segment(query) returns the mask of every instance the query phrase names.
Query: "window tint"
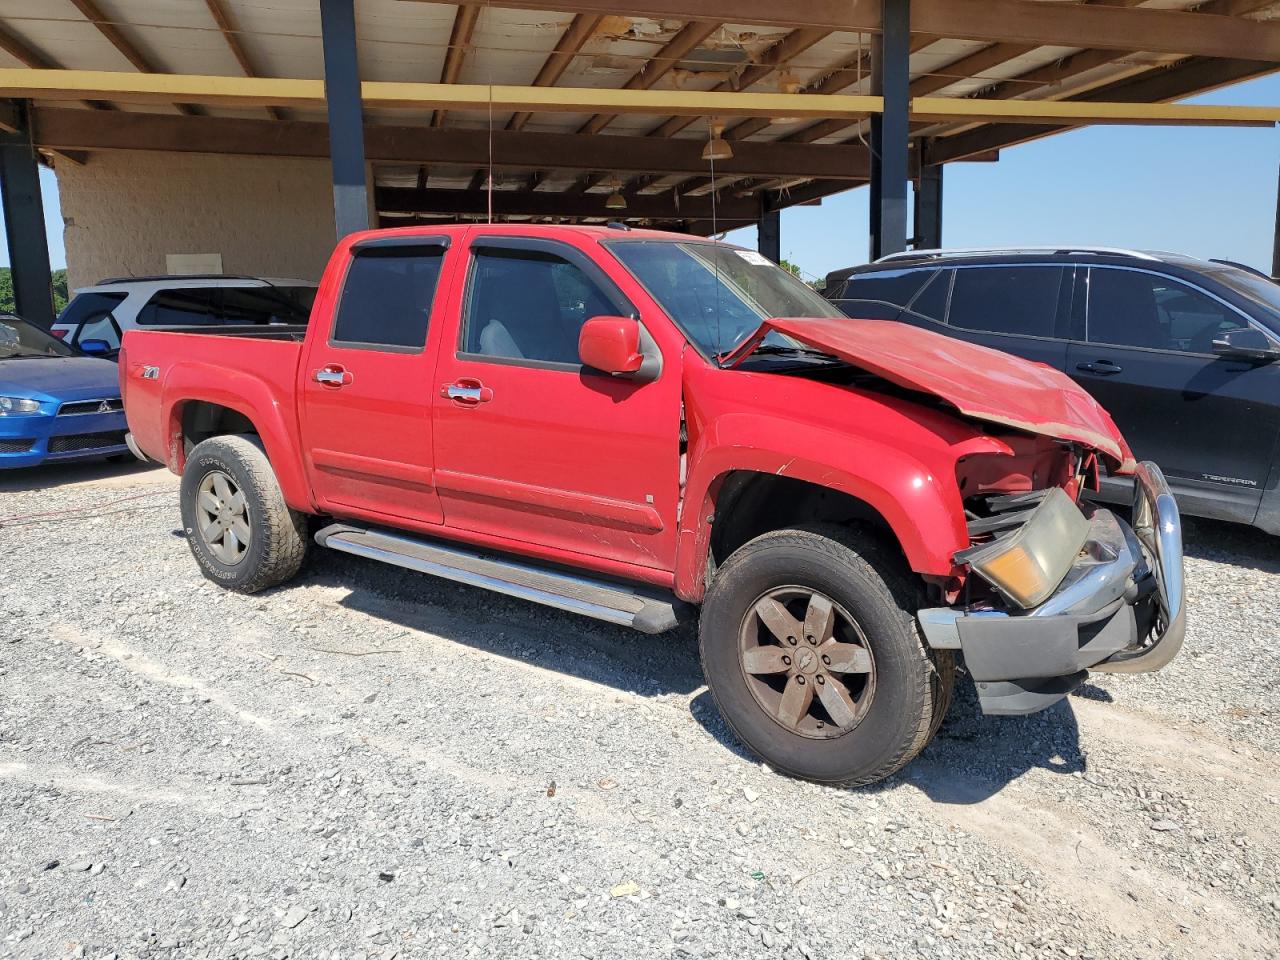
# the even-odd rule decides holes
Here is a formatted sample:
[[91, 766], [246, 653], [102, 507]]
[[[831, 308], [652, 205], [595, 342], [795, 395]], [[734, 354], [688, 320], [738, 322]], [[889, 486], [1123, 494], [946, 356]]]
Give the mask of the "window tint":
[[924, 269], [886, 271], [850, 276], [838, 299], [848, 299], [882, 301], [901, 307], [906, 306], [936, 271]]
[[106, 293], [90, 291], [76, 295], [58, 317], [58, 323], [72, 326], [97, 320], [108, 315], [122, 303], [126, 297], [126, 293]]
[[1093, 268], [1090, 272], [1086, 335], [1089, 342], [1201, 353], [1212, 353], [1212, 341], [1223, 331], [1245, 326], [1243, 319], [1224, 304], [1172, 278], [1128, 270]]
[[118, 326], [109, 312], [84, 321], [78, 328], [74, 335], [74, 343], [78, 345], [88, 340], [101, 340], [106, 342], [112, 351], [119, 350], [121, 343], [121, 336]]
[[1027, 266], [1023, 267], [982, 267], [957, 269], [951, 294], [948, 321], [952, 326], [973, 331], [1043, 337], [1053, 337], [1063, 270], [1058, 267]]
[[911, 312], [939, 322], [944, 321], [951, 290], [953, 270], [943, 270], [936, 272], [922, 290], [911, 303], [910, 308]]
[[224, 323], [242, 325], [292, 324], [304, 325], [308, 322], [311, 306], [315, 296], [315, 287], [271, 287], [236, 288], [228, 287], [219, 289], [217, 300]]
[[424, 349], [428, 323], [445, 251], [440, 245], [425, 245], [420, 247], [398, 246], [357, 250], [347, 271], [331, 338], [333, 342]]
[[212, 325], [221, 322], [217, 311], [212, 288], [179, 289], [157, 291], [138, 313], [137, 320], [138, 325], [180, 326], [201, 325]]
[[613, 302], [581, 268], [554, 254], [524, 250], [478, 249], [474, 251], [463, 338], [464, 353], [579, 365], [578, 338], [583, 323], [591, 317], [618, 314]]

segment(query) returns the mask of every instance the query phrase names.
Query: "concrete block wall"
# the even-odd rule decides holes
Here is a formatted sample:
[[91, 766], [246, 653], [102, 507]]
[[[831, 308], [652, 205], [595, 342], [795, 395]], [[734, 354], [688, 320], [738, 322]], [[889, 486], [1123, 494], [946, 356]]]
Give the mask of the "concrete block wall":
[[318, 279], [335, 243], [333, 201], [328, 160], [118, 151], [92, 153], [84, 166], [63, 162], [57, 168], [70, 286], [73, 290], [108, 276], [166, 274], [166, 254], [221, 254], [224, 273]]

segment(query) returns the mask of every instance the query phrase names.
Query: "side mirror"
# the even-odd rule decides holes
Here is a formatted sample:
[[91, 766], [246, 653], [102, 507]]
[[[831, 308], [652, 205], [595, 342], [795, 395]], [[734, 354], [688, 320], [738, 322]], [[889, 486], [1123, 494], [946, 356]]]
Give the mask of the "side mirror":
[[93, 355], [104, 355], [112, 351], [112, 347], [108, 341], [101, 339], [88, 339], [78, 342], [77, 346], [82, 353]]
[[1252, 327], [1243, 327], [1226, 331], [1218, 335], [1213, 341], [1213, 352], [1222, 356], [1266, 362], [1280, 359], [1280, 351], [1262, 331]]
[[617, 316], [598, 316], [588, 319], [582, 326], [579, 339], [579, 358], [584, 365], [603, 372], [616, 375], [625, 375], [639, 372], [644, 362], [644, 358], [641, 348], [641, 328], [638, 319]]

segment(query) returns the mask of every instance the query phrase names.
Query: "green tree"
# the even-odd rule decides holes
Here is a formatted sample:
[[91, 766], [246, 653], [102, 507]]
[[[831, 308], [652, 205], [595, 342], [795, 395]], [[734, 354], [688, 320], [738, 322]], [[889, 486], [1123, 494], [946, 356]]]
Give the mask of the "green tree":
[[[69, 300], [67, 281], [67, 272], [65, 268], [53, 271], [51, 278], [54, 307], [55, 313], [60, 313]], [[14, 312], [16, 306], [15, 302], [11, 269], [6, 267], [0, 267], [0, 311]]]

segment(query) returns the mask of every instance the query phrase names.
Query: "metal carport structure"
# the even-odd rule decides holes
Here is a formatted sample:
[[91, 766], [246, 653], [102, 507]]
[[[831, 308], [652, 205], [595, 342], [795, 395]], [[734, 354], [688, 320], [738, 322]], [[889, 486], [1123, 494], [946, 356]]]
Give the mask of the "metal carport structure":
[[[0, 2], [1, 180], [19, 310], [40, 321], [52, 317], [36, 162], [92, 165], [95, 153], [118, 150], [331, 159], [336, 231], [446, 219], [632, 220], [700, 234], [758, 223], [761, 251], [778, 259], [780, 209], [870, 183], [872, 256], [940, 242], [943, 174], [947, 162], [995, 160], [1005, 147], [1090, 123], [1274, 124], [1280, 109], [1186, 106], [1172, 101], [1280, 69], [1280, 3], [1275, 0], [1093, 0], [800, 0], [787, 4], [757, 0], [514, 0], [462, 5], [405, 0], [51, 0], [40, 3]], [[916, 189], [915, 223], [907, 223], [907, 192]]]

